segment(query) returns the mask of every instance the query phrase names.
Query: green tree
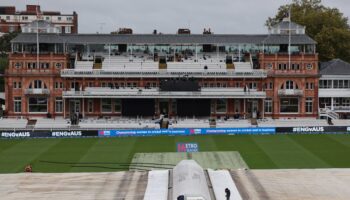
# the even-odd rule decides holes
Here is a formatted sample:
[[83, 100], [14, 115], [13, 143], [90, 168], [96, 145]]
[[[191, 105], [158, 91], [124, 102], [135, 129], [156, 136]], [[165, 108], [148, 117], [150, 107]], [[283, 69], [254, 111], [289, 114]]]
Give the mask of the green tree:
[[277, 14], [273, 17], [269, 17], [265, 24], [268, 26], [272, 26], [280, 22], [283, 17], [288, 11], [290, 7], [291, 13], [291, 20], [296, 23], [306, 26], [306, 33], [317, 42], [317, 50], [321, 61], [327, 61], [331, 59], [338, 58], [342, 59], [350, 63], [350, 29], [348, 22], [348, 18], [343, 15], [337, 8], [332, 8], [324, 6], [320, 0], [293, 0], [292, 4], [283, 5], [279, 7]]
[[0, 38], [0, 54], [1, 54], [0, 56], [4, 56], [4, 54], [6, 54], [11, 51], [11, 40], [15, 38], [18, 34], [17, 32], [12, 32], [14, 33], [10, 33], [6, 34], [1, 37]]
[[8, 33], [10, 34], [6, 34], [1, 37], [0, 38], [0, 92], [3, 92], [4, 90], [4, 78], [2, 75], [4, 74], [5, 70], [8, 66], [8, 52], [12, 51], [11, 50], [11, 40], [17, 36], [19, 34], [17, 33]]

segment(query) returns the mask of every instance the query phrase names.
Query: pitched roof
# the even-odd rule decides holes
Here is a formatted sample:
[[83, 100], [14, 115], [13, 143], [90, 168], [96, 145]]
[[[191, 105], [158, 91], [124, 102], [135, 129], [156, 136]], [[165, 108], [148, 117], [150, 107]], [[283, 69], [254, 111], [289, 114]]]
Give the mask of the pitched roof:
[[[271, 35], [263, 34], [259, 35], [225, 34], [212, 34], [208, 35], [196, 34], [187, 35], [171, 34], [159, 34], [157, 35], [151, 34], [113, 35], [109, 34], [40, 34], [39, 39], [40, 43], [51, 43], [86, 44], [237, 44], [241, 43], [252, 44], [288, 44], [288, 37], [283, 35]], [[10, 42], [14, 43], [36, 43], [36, 34], [28, 33], [19, 34], [19, 35]], [[316, 44], [316, 42], [306, 35], [292, 35], [292, 44]]]
[[326, 62], [322, 62], [320, 66], [320, 74], [323, 75], [350, 75], [350, 63], [348, 63], [340, 59], [333, 59], [333, 60]]
[[289, 23], [289, 21], [284, 20], [274, 25], [272, 28], [287, 29], [289, 29], [289, 25], [290, 27], [290, 29], [294, 30], [294, 29], [298, 29], [303, 28], [305, 27], [296, 23], [292, 22]]

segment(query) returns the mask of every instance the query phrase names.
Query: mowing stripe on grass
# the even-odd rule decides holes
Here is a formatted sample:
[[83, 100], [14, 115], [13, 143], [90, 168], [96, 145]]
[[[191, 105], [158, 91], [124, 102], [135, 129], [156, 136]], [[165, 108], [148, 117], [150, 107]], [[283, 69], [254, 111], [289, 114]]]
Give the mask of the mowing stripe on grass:
[[[82, 138], [78, 139], [74, 138], [70, 138], [68, 139], [52, 139], [59, 141], [58, 143], [43, 154], [37, 160], [33, 168], [41, 172], [66, 172], [71, 170], [72, 166], [71, 162], [78, 162], [81, 158], [94, 143], [98, 140], [94, 138]], [[49, 163], [44, 161], [51, 161], [58, 162], [61, 164], [55, 163]], [[83, 171], [85, 170], [80, 170]]]
[[250, 168], [275, 168], [277, 167], [274, 163], [265, 153], [265, 152], [260, 149], [258, 145], [256, 145], [253, 139], [255, 137], [266, 137], [264, 136], [256, 136], [242, 135], [238, 135], [236, 136], [218, 136], [214, 138], [218, 147], [218, 151], [238, 151]]
[[0, 153], [5, 150], [13, 146], [14, 145], [16, 145], [22, 142], [22, 141], [26, 141], [25, 140], [19, 139], [1, 139], [0, 142]]
[[350, 148], [347, 146], [333, 139], [327, 135], [306, 135], [302, 138], [299, 134], [294, 136], [290, 136], [292, 139], [296, 141], [304, 147], [323, 160], [327, 163], [332, 167], [336, 168], [349, 167], [350, 165]]
[[0, 173], [18, 172], [22, 172], [27, 164], [31, 163], [35, 167], [34, 160], [53, 146], [59, 142], [59, 140], [45, 139], [37, 139], [33, 140], [18, 140], [18, 143], [13, 145], [0, 153]]
[[[121, 164], [128, 163], [128, 157], [131, 152], [133, 147], [135, 146], [136, 138], [101, 138], [88, 149], [83, 156], [79, 159], [78, 164], [71, 168], [70, 172], [78, 172], [85, 168], [84, 170], [93, 172], [96, 171], [111, 171], [128, 170], [128, 166], [122, 166]], [[90, 164], [84, 164], [88, 162]]]
[[326, 167], [331, 167], [321, 159], [306, 149], [290, 138], [286, 135], [281, 135], [279, 136], [270, 136], [254, 137], [253, 139], [258, 146], [266, 153], [275, 164], [279, 168], [305, 168]]

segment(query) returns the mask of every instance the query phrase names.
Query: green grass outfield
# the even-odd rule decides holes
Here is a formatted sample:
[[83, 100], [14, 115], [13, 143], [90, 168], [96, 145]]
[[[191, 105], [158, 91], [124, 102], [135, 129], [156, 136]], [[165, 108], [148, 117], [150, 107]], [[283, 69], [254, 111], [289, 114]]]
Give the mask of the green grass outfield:
[[197, 142], [201, 151], [239, 151], [245, 161], [251, 169], [305, 168], [350, 168], [350, 135], [263, 135], [259, 136], [244, 135], [240, 136], [186, 136], [172, 137], [168, 136], [154, 137], [103, 138], [55, 139], [26, 139], [0, 140], [0, 173], [5, 173], [22, 172], [25, 165], [31, 162], [35, 172], [81, 172], [112, 171], [127, 170], [134, 154], [138, 152], [176, 152], [176, 142]]

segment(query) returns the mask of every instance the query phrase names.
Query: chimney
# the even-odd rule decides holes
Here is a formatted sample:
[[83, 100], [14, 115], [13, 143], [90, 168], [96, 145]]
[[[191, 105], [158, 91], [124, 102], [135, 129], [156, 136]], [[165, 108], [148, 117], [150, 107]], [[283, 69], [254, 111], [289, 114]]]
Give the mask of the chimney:
[[203, 33], [204, 34], [212, 34], [211, 29], [209, 27], [208, 31], [205, 27]]
[[26, 11], [29, 13], [35, 13], [38, 12], [36, 11], [41, 12], [40, 7], [40, 5], [27, 5], [26, 7]]
[[182, 28], [178, 29], [177, 35], [178, 34], [191, 34], [191, 33], [190, 29]]

